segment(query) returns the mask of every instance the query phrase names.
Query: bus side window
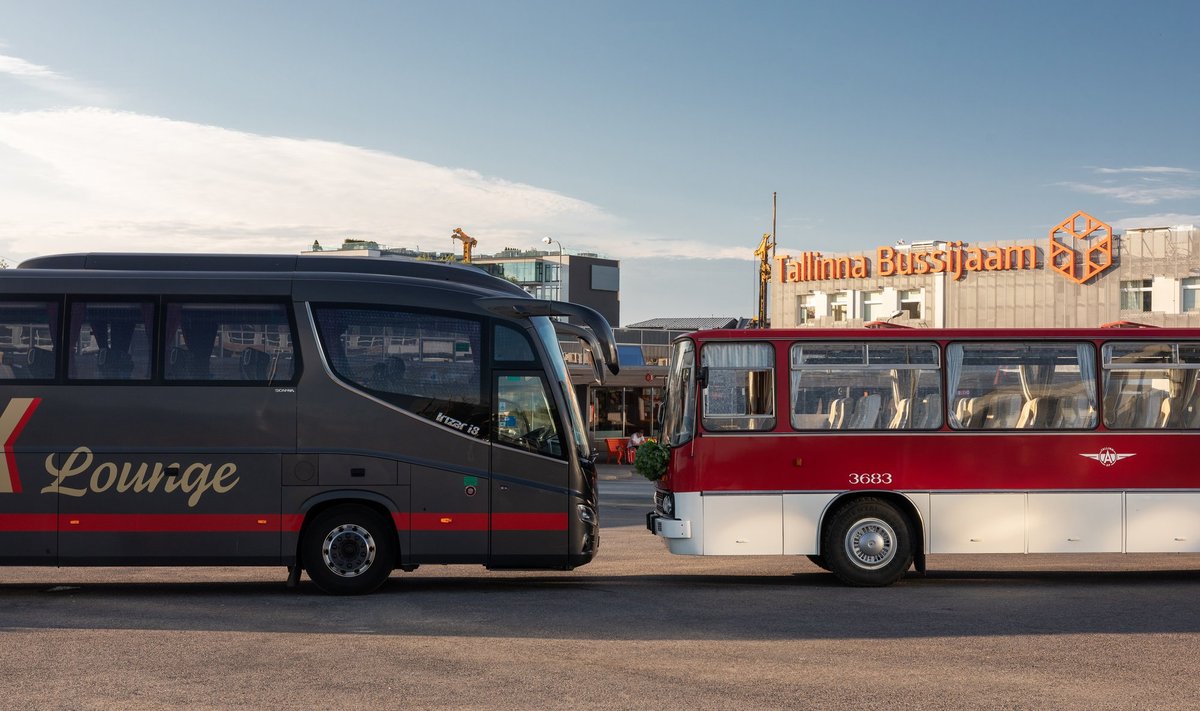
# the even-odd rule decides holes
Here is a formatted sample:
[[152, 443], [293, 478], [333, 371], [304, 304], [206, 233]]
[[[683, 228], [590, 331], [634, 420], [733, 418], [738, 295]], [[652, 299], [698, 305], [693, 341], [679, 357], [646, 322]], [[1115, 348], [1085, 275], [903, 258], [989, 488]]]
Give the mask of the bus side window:
[[58, 339], [59, 307], [55, 302], [0, 302], [0, 380], [46, 380], [55, 378], [56, 344]]
[[396, 406], [475, 437], [487, 437], [490, 424], [488, 408], [482, 394], [481, 323], [476, 320], [383, 307], [375, 308], [334, 305], [314, 305], [313, 310], [322, 347], [332, 370], [344, 382], [369, 392]]
[[716, 343], [706, 345], [701, 352], [701, 366], [709, 371], [703, 392], [704, 400], [703, 424], [706, 429], [716, 431], [767, 430], [775, 427], [774, 406], [774, 351], [770, 343]]
[[791, 425], [798, 430], [880, 430], [936, 429], [941, 426], [940, 401], [939, 351], [934, 343], [864, 342], [800, 342], [792, 345], [790, 353], [792, 408]]
[[1058, 429], [1089, 429], [1096, 426], [1095, 349], [1090, 343], [1042, 342], [1021, 342], [957, 343], [947, 346], [947, 389], [951, 396], [951, 426], [960, 430], [1003, 429], [1051, 430]]
[[1197, 429], [1200, 425], [1200, 343], [1181, 343], [1159, 342], [1153, 343], [1120, 342], [1105, 344], [1102, 351], [1104, 367], [1104, 419], [1106, 427], [1113, 429]]
[[76, 302], [71, 305], [69, 334], [70, 346], [68, 377], [79, 380], [109, 380], [113, 381], [148, 380], [151, 376], [151, 341], [153, 337], [154, 305], [148, 302]]
[[191, 381], [273, 383], [291, 381], [295, 372], [294, 349], [286, 305], [281, 304], [257, 303], [167, 303], [166, 310], [164, 348], [164, 376], [167, 381]]

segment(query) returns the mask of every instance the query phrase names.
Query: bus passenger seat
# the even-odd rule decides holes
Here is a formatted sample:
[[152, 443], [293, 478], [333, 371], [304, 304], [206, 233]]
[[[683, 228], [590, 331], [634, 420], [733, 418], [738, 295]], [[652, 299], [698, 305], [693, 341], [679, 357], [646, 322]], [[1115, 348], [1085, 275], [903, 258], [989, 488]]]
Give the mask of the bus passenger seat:
[[847, 398], [837, 398], [831, 401], [828, 419], [828, 429], [842, 429], [845, 424], [846, 414], [845, 416]]
[[936, 394], [932, 394], [922, 398], [917, 416], [914, 420], [913, 427], [921, 429], [932, 429], [941, 425], [941, 415], [942, 401], [940, 395]]
[[187, 349], [175, 346], [168, 349], [166, 361], [165, 374], [168, 379], [191, 379], [195, 377], [192, 366], [192, 355]]
[[1137, 411], [1136, 421], [1132, 426], [1136, 428], [1149, 429], [1158, 427], [1162, 411], [1162, 404], [1167, 394], [1163, 390], [1153, 389], [1148, 392], [1142, 393], [1141, 402]]
[[261, 381], [268, 380], [272, 358], [266, 352], [252, 348], [247, 348], [242, 353], [240, 361], [240, 370], [243, 380]]
[[1036, 428], [1041, 426], [1038, 420], [1044, 410], [1042, 406], [1044, 398], [1033, 398], [1024, 403], [1019, 416], [1016, 426], [1019, 429]]
[[910, 422], [910, 398], [903, 398], [896, 401], [895, 406], [895, 410], [887, 426], [888, 429], [902, 429], [910, 427], [914, 424]]
[[1093, 409], [1089, 402], [1088, 397], [1082, 394], [1077, 394], [1072, 397], [1065, 398], [1060, 402], [1061, 428], [1079, 428], [1090, 427], [1094, 424]]
[[1018, 425], [1019, 417], [1022, 411], [1021, 397], [1014, 393], [998, 394], [994, 399], [983, 427], [990, 429], [1010, 429]]
[[30, 378], [41, 379], [54, 377], [55, 364], [53, 351], [36, 347], [32, 347], [26, 355], [26, 363]]
[[954, 417], [960, 427], [966, 427], [970, 417], [973, 398], [962, 398], [957, 401], [954, 410]]
[[856, 401], [853, 413], [847, 426], [848, 429], [874, 429], [877, 423], [882, 400], [878, 394], [865, 395]]
[[99, 351], [97, 358], [98, 369], [100, 377], [107, 379], [125, 380], [130, 379], [134, 368], [132, 356], [127, 352], [111, 348], [104, 348]]

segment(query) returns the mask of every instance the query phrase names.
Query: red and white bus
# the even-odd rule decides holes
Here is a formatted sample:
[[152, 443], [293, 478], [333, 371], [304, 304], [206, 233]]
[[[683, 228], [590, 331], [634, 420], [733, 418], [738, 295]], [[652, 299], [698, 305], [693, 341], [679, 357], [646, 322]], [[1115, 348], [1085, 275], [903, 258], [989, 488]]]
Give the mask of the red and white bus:
[[805, 555], [850, 585], [890, 585], [914, 566], [923, 572], [927, 553], [1083, 553], [1200, 552], [1200, 471], [1194, 456], [1200, 444], [1200, 331], [1184, 329], [947, 330], [886, 329], [719, 330], [693, 333], [674, 342], [662, 433], [671, 453], [646, 524], [678, 555]]

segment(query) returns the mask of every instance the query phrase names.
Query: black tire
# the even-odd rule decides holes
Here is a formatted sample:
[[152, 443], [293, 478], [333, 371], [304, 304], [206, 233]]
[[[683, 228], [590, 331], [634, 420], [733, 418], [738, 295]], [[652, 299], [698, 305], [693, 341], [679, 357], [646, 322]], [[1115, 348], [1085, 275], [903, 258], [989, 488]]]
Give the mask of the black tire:
[[902, 577], [913, 562], [913, 548], [908, 519], [892, 505], [876, 498], [865, 498], [854, 501], [837, 512], [825, 528], [822, 544], [822, 556], [832, 572], [843, 582], [849, 585], [863, 587], [877, 587], [890, 585]]
[[395, 566], [397, 549], [395, 529], [387, 519], [376, 511], [360, 505], [347, 504], [337, 506], [320, 513], [306, 527], [301, 543], [300, 552], [304, 569], [317, 587], [325, 593], [341, 595], [353, 595], [370, 593], [378, 588], [387, 580]]
[[825, 559], [823, 555], [808, 555], [807, 558], [812, 563], [823, 570], [828, 571], [831, 569]]

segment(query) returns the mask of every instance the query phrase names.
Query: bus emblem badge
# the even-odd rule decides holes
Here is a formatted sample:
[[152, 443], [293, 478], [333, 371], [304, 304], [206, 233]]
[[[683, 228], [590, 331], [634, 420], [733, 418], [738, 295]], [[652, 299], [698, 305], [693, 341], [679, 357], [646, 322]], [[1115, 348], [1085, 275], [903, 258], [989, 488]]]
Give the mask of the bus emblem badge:
[[1117, 462], [1135, 456], [1135, 453], [1119, 453], [1110, 447], [1105, 447], [1096, 453], [1081, 453], [1081, 456], [1095, 460], [1107, 467], [1113, 466]]

